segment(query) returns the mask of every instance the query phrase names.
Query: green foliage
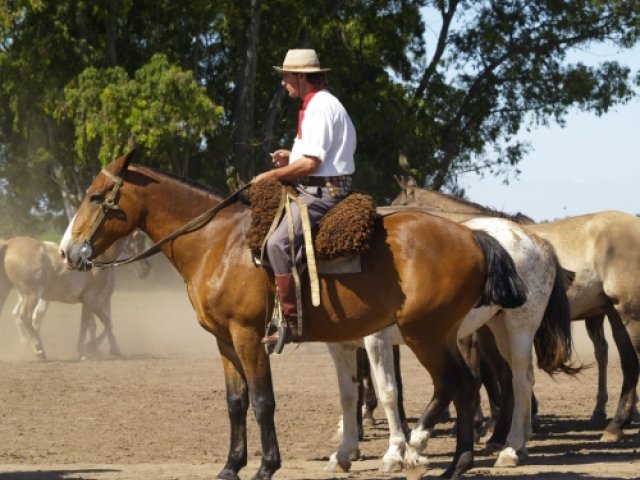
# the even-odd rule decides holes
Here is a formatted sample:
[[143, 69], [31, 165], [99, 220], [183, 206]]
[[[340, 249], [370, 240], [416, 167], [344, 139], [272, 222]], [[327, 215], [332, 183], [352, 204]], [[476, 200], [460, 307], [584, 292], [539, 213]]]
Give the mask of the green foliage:
[[[279, 93], [279, 77], [271, 67], [282, 62], [287, 49], [301, 45], [316, 48], [323, 64], [331, 67], [330, 87], [346, 106], [358, 130], [356, 187], [373, 193], [381, 203], [393, 197], [397, 189], [392, 175], [409, 173], [431, 187], [457, 191], [457, 172], [473, 170], [494, 174], [516, 171], [529, 147], [518, 138], [521, 131], [552, 122], [562, 123], [568, 111], [578, 108], [602, 116], [616, 105], [631, 100], [640, 84], [640, 74], [612, 61], [593, 66], [568, 62], [568, 52], [606, 42], [622, 49], [636, 45], [640, 31], [638, 0], [443, 1], [439, 0], [318, 0], [314, 2], [274, 1], [196, 0], [187, 3], [167, 0], [127, 0], [116, 2], [13, 0], [0, 4], [0, 203], [6, 216], [0, 232], [53, 231], [64, 223], [64, 211], [75, 203], [99, 167], [125, 150], [132, 141], [143, 147], [137, 160], [221, 188], [238, 173], [243, 181], [270, 166], [266, 152], [292, 144], [299, 104]], [[248, 132], [249, 164], [236, 158], [239, 131]], [[237, 115], [241, 91], [250, 114]]]
[[54, 113], [57, 119], [68, 119], [73, 122], [75, 130], [75, 148], [79, 161], [87, 165], [96, 155], [102, 164], [106, 164], [126, 151], [132, 142], [143, 147], [150, 162], [162, 168], [181, 173], [181, 160], [183, 155], [201, 150], [207, 137], [215, 132], [216, 126], [223, 112], [220, 107], [215, 107], [202, 86], [198, 85], [192, 72], [182, 71], [178, 66], [170, 65], [165, 55], [155, 54], [148, 63], [135, 72], [134, 78], [130, 79], [125, 70], [120, 67], [102, 69], [88, 68], [64, 89], [64, 99]]

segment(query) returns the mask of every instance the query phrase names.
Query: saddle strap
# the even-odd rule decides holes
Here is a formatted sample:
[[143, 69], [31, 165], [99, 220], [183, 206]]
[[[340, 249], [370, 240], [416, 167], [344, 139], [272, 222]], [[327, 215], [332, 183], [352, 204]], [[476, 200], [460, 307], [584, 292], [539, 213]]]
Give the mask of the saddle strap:
[[[296, 195], [292, 194], [287, 191], [288, 198], [292, 201], [296, 203], [300, 211], [307, 264], [309, 275], [312, 301], [312, 305], [316, 307], [320, 305], [320, 291], [319, 282], [314, 249], [310, 222], [307, 205], [300, 199]], [[286, 202], [287, 214], [289, 224], [288, 226], [290, 239], [293, 239], [293, 222], [290, 210], [290, 202]], [[290, 242], [292, 250], [292, 256], [294, 268], [294, 279], [297, 274], [295, 260], [295, 243], [293, 240]], [[299, 278], [296, 282], [296, 290], [298, 290]], [[302, 297], [298, 296], [299, 300]]]

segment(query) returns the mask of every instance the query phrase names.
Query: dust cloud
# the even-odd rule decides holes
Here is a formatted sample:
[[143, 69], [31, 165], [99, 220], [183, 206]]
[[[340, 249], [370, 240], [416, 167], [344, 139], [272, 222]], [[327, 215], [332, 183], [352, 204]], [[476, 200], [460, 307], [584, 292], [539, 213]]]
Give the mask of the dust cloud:
[[[146, 279], [140, 279], [130, 265], [116, 268], [116, 289], [111, 299], [113, 330], [122, 354], [127, 357], [206, 356], [217, 355], [217, 347], [213, 336], [200, 327], [188, 298], [185, 283], [163, 255], [157, 255], [151, 258], [152, 268]], [[81, 317], [81, 304], [68, 304], [51, 302], [45, 315], [41, 330], [41, 338], [49, 360], [76, 360], [78, 356], [76, 347]], [[15, 289], [11, 293], [0, 313], [0, 361], [35, 361], [30, 346], [22, 344], [11, 312], [17, 301]], [[104, 341], [99, 349], [103, 358], [110, 358], [108, 343]], [[97, 333], [102, 332], [102, 324], [97, 320]]]

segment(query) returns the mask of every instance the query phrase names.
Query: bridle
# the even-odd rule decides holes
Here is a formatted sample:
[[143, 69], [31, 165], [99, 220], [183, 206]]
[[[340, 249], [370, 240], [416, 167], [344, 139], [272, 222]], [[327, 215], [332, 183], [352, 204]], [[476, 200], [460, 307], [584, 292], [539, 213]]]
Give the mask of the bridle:
[[204, 212], [175, 231], [163, 238], [141, 253], [125, 259], [104, 262], [92, 260], [94, 253], [93, 237], [109, 212], [121, 210], [117, 203], [116, 197], [124, 179], [122, 174], [115, 175], [104, 168], [100, 171], [115, 182], [111, 190], [100, 204], [100, 209], [96, 217], [95, 222], [79, 249], [78, 254], [80, 258], [78, 269], [86, 272], [90, 266], [99, 268], [120, 266], [149, 257], [159, 252], [162, 245], [182, 235], [199, 229], [211, 221], [217, 212], [237, 199], [240, 193], [249, 187], [251, 183], [245, 185], [210, 209]]

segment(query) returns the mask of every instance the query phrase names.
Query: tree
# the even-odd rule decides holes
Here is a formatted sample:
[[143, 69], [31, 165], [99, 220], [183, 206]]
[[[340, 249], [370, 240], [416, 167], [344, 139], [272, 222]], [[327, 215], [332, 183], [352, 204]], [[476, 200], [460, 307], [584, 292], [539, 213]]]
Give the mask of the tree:
[[[18, 209], [8, 215], [31, 217], [43, 229], [65, 210], [69, 213], [100, 165], [121, 149], [131, 135], [146, 146], [144, 161], [222, 189], [232, 175], [247, 180], [270, 165], [266, 153], [275, 147], [291, 145], [299, 105], [285, 97], [272, 66], [281, 63], [288, 48], [311, 47], [318, 51], [323, 64], [332, 67], [329, 85], [349, 110], [358, 132], [356, 187], [373, 193], [381, 203], [395, 195], [394, 174], [411, 172], [423, 185], [457, 191], [456, 173], [473, 169], [499, 175], [516, 170], [527, 150], [517, 133], [547, 122], [561, 122], [569, 109], [580, 108], [600, 115], [635, 96], [633, 75], [627, 67], [609, 61], [595, 67], [568, 63], [567, 51], [606, 41], [625, 49], [637, 43], [640, 27], [638, 0], [463, 1], [459, 0], [319, 0], [315, 2], [236, 0], [173, 2], [169, 0], [106, 1], [62, 0], [55, 2], [11, 1], [0, 6], [0, 199]], [[424, 32], [436, 30], [435, 42]]]

